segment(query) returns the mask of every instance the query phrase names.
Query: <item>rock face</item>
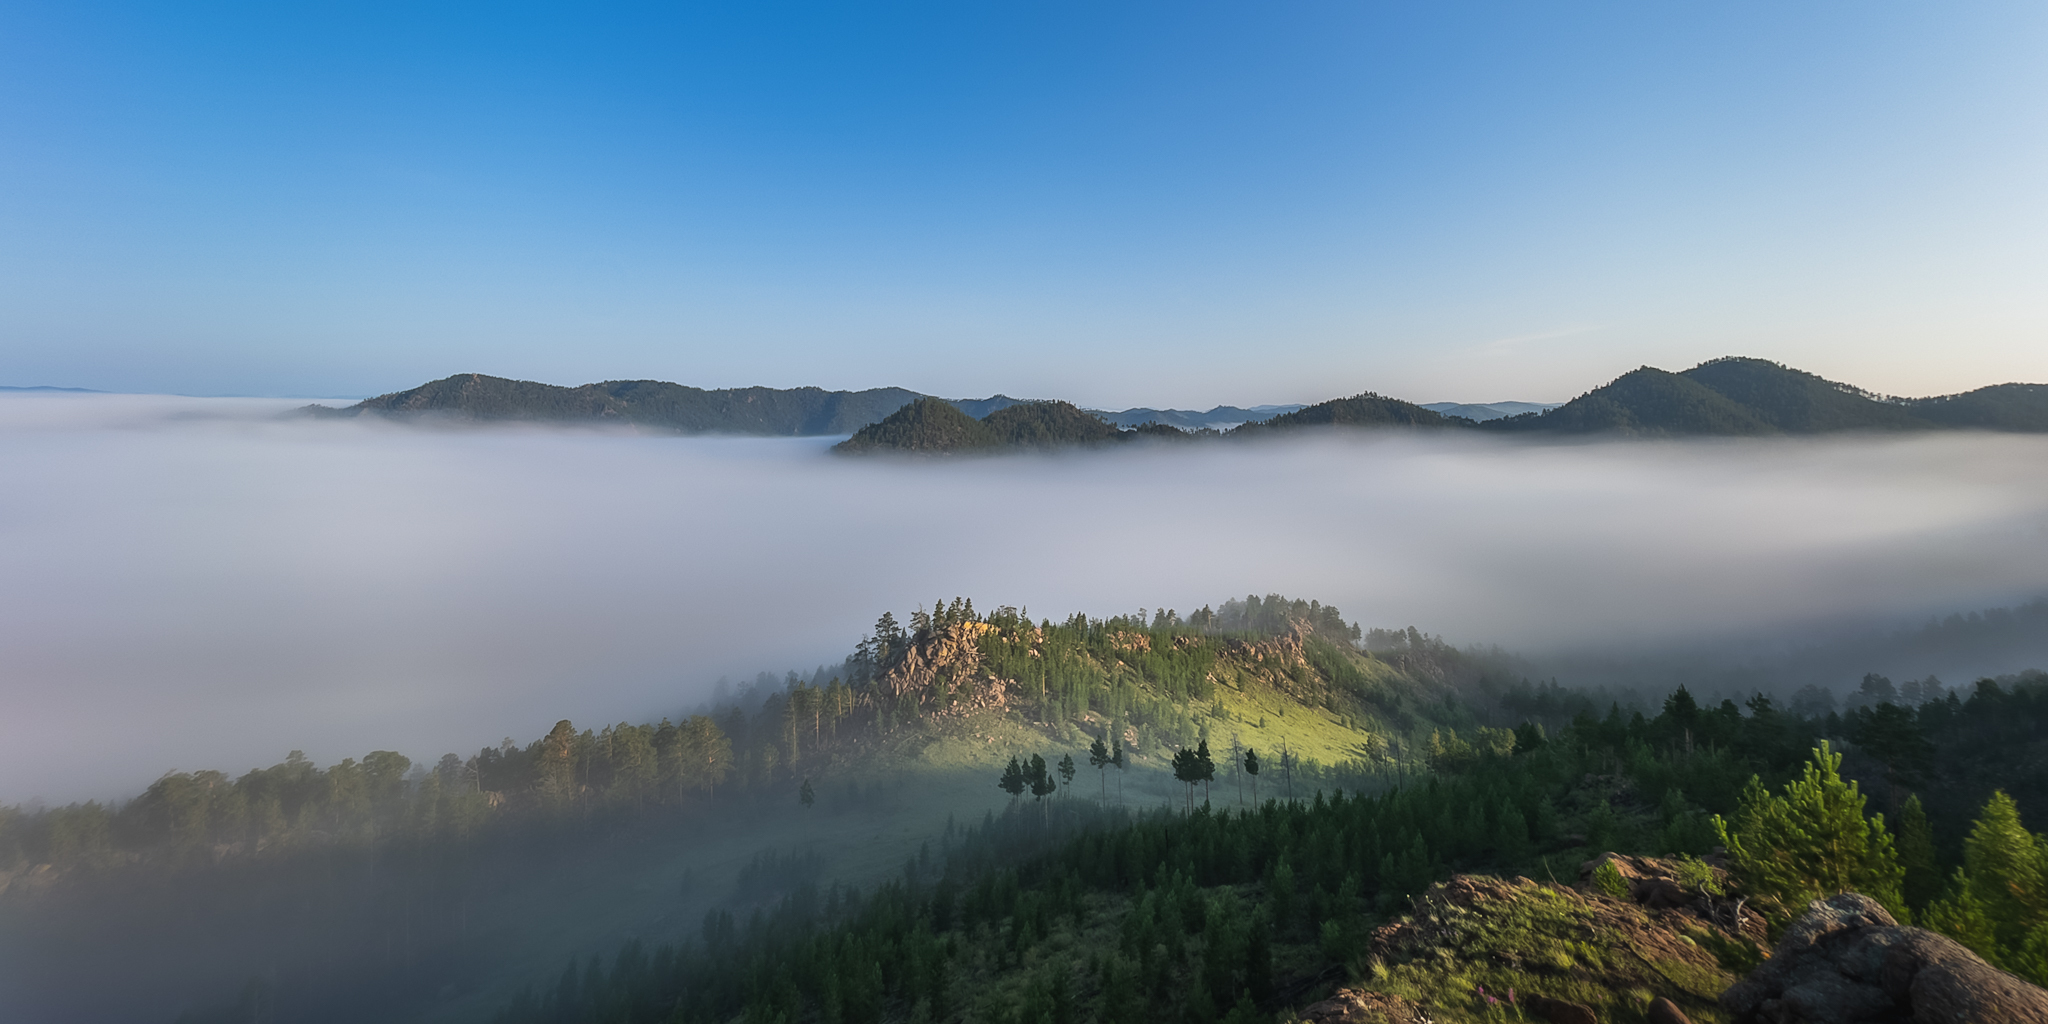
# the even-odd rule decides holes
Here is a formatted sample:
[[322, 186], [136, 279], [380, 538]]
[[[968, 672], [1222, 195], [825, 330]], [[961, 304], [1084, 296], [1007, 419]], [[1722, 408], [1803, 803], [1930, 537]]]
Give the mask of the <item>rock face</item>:
[[1900, 926], [1878, 903], [1860, 894], [1848, 893], [1813, 903], [1807, 913], [1787, 931], [1766, 963], [1721, 995], [1720, 1002], [1739, 1024], [1842, 1024], [1910, 1022], [1917, 1024], [2048, 1024], [2048, 991], [1993, 968], [1955, 941], [1923, 929]]

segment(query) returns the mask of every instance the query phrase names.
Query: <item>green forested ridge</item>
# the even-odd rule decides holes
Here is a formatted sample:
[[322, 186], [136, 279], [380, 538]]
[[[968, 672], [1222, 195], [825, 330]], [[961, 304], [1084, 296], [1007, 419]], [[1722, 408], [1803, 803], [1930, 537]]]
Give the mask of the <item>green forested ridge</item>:
[[[680, 432], [789, 436], [852, 433], [842, 452], [898, 450], [924, 452], [1063, 447], [1142, 437], [1169, 439], [1218, 436], [1207, 429], [1185, 430], [1158, 421], [1121, 428], [1100, 415], [1061, 401], [1021, 401], [998, 395], [984, 400], [941, 400], [897, 388], [846, 391], [758, 388], [706, 390], [658, 381], [614, 381], [569, 388], [465, 373], [339, 409], [311, 406], [304, 411], [317, 416], [438, 416], [481, 421], [514, 420], [616, 423]], [[1450, 427], [1520, 433], [1606, 433], [1635, 436], [1710, 436], [1953, 429], [2048, 432], [2048, 384], [1999, 384], [1955, 395], [1910, 399], [1888, 398], [1766, 360], [1725, 356], [1678, 373], [1643, 366], [1552, 410], [1475, 422], [1369, 392], [1315, 404], [1230, 430], [1230, 436], [1265, 437], [1313, 427]]]
[[1445, 415], [1408, 402], [1368, 392], [1351, 397], [1331, 400], [1279, 415], [1259, 424], [1247, 424], [1232, 432], [1251, 434], [1309, 426], [1405, 426], [1430, 427], [1471, 426], [1471, 421]]
[[[946, 1019], [1267, 1019], [1371, 972], [1357, 959], [1367, 934], [1431, 881], [1462, 871], [1576, 881], [1579, 862], [1600, 851], [1701, 855], [1718, 843], [1715, 814], [1741, 835], [1763, 800], [1798, 778], [1822, 738], [1846, 751], [1841, 769], [1867, 792], [1898, 873], [1901, 908], [2030, 976], [2048, 943], [2033, 903], [2002, 904], [2005, 880], [2048, 867], [2014, 859], [2016, 821], [2048, 817], [2038, 750], [2048, 751], [2048, 676], [1981, 682], [1965, 693], [1870, 677], [1850, 710], [1793, 710], [1764, 697], [1703, 707], [1681, 688], [1647, 716], [1560, 686], [1488, 681], [1465, 655], [1413, 630], [1359, 632], [1328, 606], [1267, 596], [1180, 615], [1170, 610], [1037, 622], [1009, 607], [982, 614], [961, 598], [879, 621], [844, 663], [809, 677], [767, 681], [743, 701], [668, 723], [580, 731], [566, 721], [524, 748], [510, 743], [418, 770], [388, 751], [321, 770], [299, 758], [234, 780], [210, 773], [170, 776], [129, 804], [0, 812], [0, 847], [16, 900], [139, 893], [135, 880], [169, 878], [230, 905], [256, 880], [283, 894], [292, 866], [319, 862], [336, 899], [396, 885], [382, 941], [426, 942], [442, 933], [469, 957], [365, 955], [350, 963], [403, 995], [376, 1014], [435, 1004], [449, 977], [486, 977], [513, 952], [456, 925], [502, 850], [567, 850], [637, 821], [682, 816], [685, 834], [735, 827], [765, 801], [826, 831], [856, 825], [887, 799], [890, 774], [955, 763], [980, 773], [987, 806], [1004, 802], [997, 769], [1014, 755], [1025, 778], [1009, 809], [916, 855], [893, 884], [843, 886], [839, 850], [760, 851], [743, 866], [694, 943], [673, 945], [681, 922], [642, 932], [648, 943], [622, 951], [595, 932], [571, 971], [502, 1012], [505, 1020]], [[288, 969], [251, 980], [242, 1007], [190, 1019], [246, 1020], [253, 1004], [298, 1006], [310, 1020], [371, 1013], [335, 989]], [[1159, 809], [1176, 759], [1209, 768]], [[1426, 976], [1395, 972], [1410, 993]]]
[[1807, 434], [1846, 431], [1902, 431], [1959, 428], [2019, 431], [2048, 431], [2048, 387], [2020, 384], [2000, 385], [1959, 395], [1918, 399], [1892, 399], [1766, 360], [1724, 356], [1676, 374], [1644, 366], [1553, 410], [1488, 421], [1482, 429], [1509, 431], [1609, 432], [1645, 436]]
[[[1520, 434], [1605, 434], [1642, 437], [1729, 436], [1949, 429], [2048, 431], [2048, 385], [2002, 385], [1955, 396], [1921, 399], [1890, 399], [1759, 358], [1723, 357], [1676, 374], [1646, 365], [1553, 409], [1475, 422], [1369, 392], [1316, 404], [1228, 431], [1231, 438], [1273, 437], [1309, 429], [1398, 427], [1471, 429]], [[1076, 445], [1137, 436], [1063, 403], [1021, 403], [991, 414], [982, 424], [993, 429], [975, 430], [973, 421], [962, 414], [936, 444], [909, 423], [867, 427], [840, 449], [856, 452], [892, 448], [929, 451]], [[1042, 419], [1046, 425], [1025, 432], [997, 421], [1004, 417]], [[1186, 433], [1155, 424], [1150, 434], [1175, 437], [1222, 436], [1208, 432]]]
[[464, 373], [336, 410], [316, 406], [307, 408], [323, 416], [437, 416], [482, 421], [505, 420], [610, 422], [687, 433], [723, 433], [780, 436], [826, 435], [851, 432], [921, 396], [897, 387], [851, 392], [806, 387], [787, 390], [761, 387], [707, 390], [659, 381], [614, 381], [567, 387]]
[[[1268, 732], [1304, 749], [1295, 762], [1303, 772], [1366, 770], [1393, 763], [1409, 731], [1440, 719], [1456, 724], [1470, 719], [1445, 710], [1443, 684], [1413, 680], [1400, 666], [1404, 656], [1375, 657], [1352, 650], [1358, 630], [1319, 602], [1252, 596], [1183, 617], [1172, 611], [1033, 624], [1013, 607], [982, 614], [961, 598], [913, 613], [907, 626], [886, 613], [841, 667], [759, 684], [759, 701], [659, 722], [578, 729], [565, 719], [524, 747], [509, 740], [466, 757], [451, 753], [426, 766], [393, 751], [377, 751], [321, 769], [296, 752], [276, 766], [232, 777], [214, 770], [168, 774], [120, 806], [93, 802], [43, 810], [0, 808], [0, 887], [41, 865], [60, 872], [146, 862], [168, 867], [319, 846], [467, 837], [491, 819], [520, 814], [588, 816], [678, 807], [715, 798], [721, 787], [749, 792], [791, 783], [802, 770], [865, 759], [884, 741], [912, 743], [949, 732], [980, 711], [1012, 716], [1067, 733], [1084, 723], [1113, 727], [1138, 757], [1156, 757], [1163, 744], [1192, 743], [1213, 731]], [[1262, 705], [1276, 710], [1271, 723], [1244, 720]], [[1455, 658], [1440, 645], [1414, 658]], [[1298, 707], [1294, 722], [1283, 723], [1284, 707]], [[1366, 723], [1386, 723], [1376, 742]]]
[[1017, 403], [991, 413], [982, 422], [1005, 444], [1016, 446], [1049, 446], [1096, 443], [1116, 439], [1126, 433], [1099, 416], [1062, 401]]
[[[1277, 755], [1266, 781], [1273, 792], [1420, 768], [1421, 739], [1435, 723], [1466, 729], [1471, 715], [1450, 702], [1448, 649], [1347, 654], [1356, 631], [1325, 605], [1267, 597], [1230, 602], [1183, 617], [1170, 611], [1033, 623], [1009, 608], [983, 614], [961, 599], [913, 613], [905, 625], [886, 615], [846, 662], [799, 679], [767, 679], [702, 716], [591, 729], [560, 722], [539, 739], [416, 764], [387, 751], [324, 768], [299, 758], [236, 778], [217, 772], [175, 772], [129, 802], [0, 811], [0, 956], [49, 980], [112, 955], [133, 963], [131, 987], [82, 989], [92, 1006], [185, 991], [204, 1004], [220, 997], [218, 972], [268, 963], [271, 991], [307, 1020], [411, 1017], [432, 1006], [452, 1020], [550, 947], [606, 948], [615, 934], [666, 934], [674, 913], [729, 898], [737, 855], [829, 841], [833, 874], [864, 883], [948, 808], [978, 814], [999, 792], [962, 778], [1019, 751], [1063, 742], [1122, 717], [1124, 771], [1086, 783], [1144, 806], [1162, 798], [1171, 746], [1210, 735], [1223, 750], [1235, 732]], [[693, 729], [730, 743], [728, 764], [688, 756]], [[558, 928], [531, 935], [513, 923], [532, 906], [553, 906]], [[698, 864], [700, 881], [674, 889], [685, 864]], [[814, 809], [795, 802], [806, 780], [816, 794]]]
[[835, 449], [846, 454], [887, 450], [928, 453], [1009, 448], [1048, 448], [1096, 444], [1140, 437], [1187, 436], [1180, 429], [1155, 423], [1126, 429], [1064, 401], [1019, 402], [1003, 406], [977, 420], [951, 403], [936, 399], [921, 399], [858, 431]]
[[[1440, 1010], [1489, 1011], [1483, 980], [1584, 1000], [1621, 1019], [1635, 1019], [1651, 993], [1675, 998], [1697, 1019], [1718, 1021], [1717, 988], [1756, 962], [1756, 948], [1697, 928], [1678, 941], [1717, 951], [1719, 970], [1671, 961], [1649, 975], [1656, 992], [1586, 984], [1601, 955], [1596, 921], [1540, 885], [1484, 923], [1455, 911], [1430, 925], [1440, 931], [1479, 928], [1460, 955], [1484, 957], [1447, 973], [1361, 959], [1368, 933], [1433, 881], [1458, 871], [1573, 878], [1583, 857], [1610, 848], [1690, 857], [1724, 841], [1734, 850], [1729, 880], [1683, 858], [1678, 872], [1703, 894], [1760, 898], [1781, 925], [1813, 896], [1858, 886], [2027, 977], [2048, 980], [2048, 839], [2024, 831], [2015, 802], [1996, 791], [1969, 832], [1945, 835], [1961, 856], [1938, 855], [1915, 797], [1894, 819], [1867, 815], [1864, 799], [1821, 734], [1856, 735], [1862, 757], [1880, 758], [1903, 737], [1872, 734], [1891, 719], [1929, 748], [1960, 752], [2017, 712], [2033, 730], [2032, 704], [2048, 692], [2048, 678], [2035, 676], [2010, 689], [1987, 680], [1966, 700], [1952, 693], [1910, 708], [1888, 702], [1829, 719], [1788, 716], [1766, 698], [1702, 708], [1681, 688], [1655, 716], [1581, 713], [1553, 737], [1532, 721], [1499, 743], [1434, 738], [1426, 777], [1368, 795], [1319, 790], [1309, 799], [1209, 800], [1198, 810], [1138, 815], [1068, 804], [1047, 821], [1029, 812], [992, 817], [933, 865], [908, 864], [902, 878], [866, 894], [804, 891], [745, 923], [714, 913], [697, 940], [568, 965], [553, 986], [532, 990], [498, 1016], [498, 1021], [1002, 1021], [1273, 1020], [1342, 982], [1382, 988]], [[1912, 893], [1910, 878], [1961, 861], [1945, 892]]]
[[1750, 435], [1774, 433], [1776, 429], [1753, 409], [1686, 376], [1646, 366], [1625, 374], [1610, 383], [1578, 397], [1556, 409], [1487, 421], [1481, 429], [1512, 432], [1545, 431], [1572, 433], [1612, 433], [1628, 435]]
[[1001, 443], [999, 437], [981, 421], [943, 400], [924, 398], [907, 404], [877, 422], [861, 427], [846, 441], [836, 446], [836, 451], [855, 452], [885, 449], [924, 453], [989, 448]]
[[1930, 424], [1906, 404], [1887, 401], [1880, 396], [1759, 358], [1726, 357], [1709, 361], [1684, 372], [1684, 376], [1728, 397], [1777, 430], [1792, 433], [1812, 433], [1845, 430], [1899, 430], [1926, 429]]
[[1954, 395], [1909, 400], [1906, 404], [1921, 418], [1945, 427], [2020, 432], [2048, 432], [2048, 385], [2010, 383], [1989, 386]]

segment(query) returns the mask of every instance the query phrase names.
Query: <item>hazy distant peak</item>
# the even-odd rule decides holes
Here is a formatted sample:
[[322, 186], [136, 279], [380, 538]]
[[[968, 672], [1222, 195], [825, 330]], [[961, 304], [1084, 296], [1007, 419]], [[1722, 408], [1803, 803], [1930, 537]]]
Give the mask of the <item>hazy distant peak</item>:
[[1247, 408], [1223, 405], [1204, 411], [1139, 407], [1115, 412], [1100, 410], [1089, 410], [1111, 422], [1123, 427], [1135, 427], [1153, 423], [1189, 430], [1211, 429], [1224, 430], [1247, 423], [1261, 422], [1274, 416], [1301, 409], [1302, 405], [1262, 405]]
[[1276, 416], [1254, 426], [1259, 430], [1282, 429], [1317, 426], [1376, 427], [1388, 426], [1437, 428], [1463, 425], [1469, 427], [1470, 423], [1406, 401], [1367, 391], [1347, 398], [1333, 399]]
[[1420, 406], [1447, 416], [1457, 416], [1477, 422], [1530, 413], [1539, 413], [1557, 407], [1560, 403], [1538, 403], [1518, 401], [1502, 401], [1485, 403], [1466, 403], [1446, 402], [1424, 403]]

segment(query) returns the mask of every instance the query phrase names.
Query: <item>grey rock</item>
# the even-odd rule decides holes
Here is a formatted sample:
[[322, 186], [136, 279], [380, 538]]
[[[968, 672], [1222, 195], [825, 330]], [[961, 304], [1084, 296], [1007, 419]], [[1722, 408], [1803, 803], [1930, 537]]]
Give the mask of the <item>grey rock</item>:
[[1977, 1023], [2048, 1024], [2048, 991], [1992, 967], [1953, 940], [1926, 930], [1900, 926], [1875, 900], [1848, 892], [1811, 905], [1807, 914], [1786, 931], [1768, 961], [1720, 996], [1720, 1003], [1739, 1024], [1892, 1024], [1973, 1024]]

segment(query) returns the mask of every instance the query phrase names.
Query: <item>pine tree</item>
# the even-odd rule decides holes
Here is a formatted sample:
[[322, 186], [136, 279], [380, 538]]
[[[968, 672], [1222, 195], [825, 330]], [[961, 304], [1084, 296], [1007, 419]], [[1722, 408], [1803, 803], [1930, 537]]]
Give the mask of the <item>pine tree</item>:
[[1195, 757], [1198, 774], [1197, 779], [1203, 783], [1205, 795], [1205, 807], [1209, 802], [1209, 785], [1213, 781], [1215, 773], [1215, 764], [1210, 753], [1206, 739], [1199, 740]]
[[1171, 759], [1171, 767], [1175, 779], [1187, 786], [1186, 809], [1191, 812], [1192, 806], [1192, 786], [1201, 779], [1199, 760], [1194, 751], [1184, 747], [1177, 750]]
[[1938, 894], [1942, 883], [1936, 860], [1931, 829], [1918, 794], [1908, 797], [1901, 810], [1898, 833], [1898, 852], [1903, 875], [1902, 895], [1906, 903], [1917, 914], [1925, 910]]
[[1947, 896], [1933, 901], [1926, 907], [1925, 924], [1929, 929], [1952, 938], [1977, 954], [1989, 963], [2002, 969], [2006, 966], [2006, 957], [1987, 909], [1976, 894], [1977, 888], [1965, 869], [1958, 867], [1950, 882]]
[[2015, 802], [2001, 790], [1991, 796], [1964, 842], [1964, 865], [1974, 895], [1984, 908], [2002, 948], [2018, 950], [2033, 927], [2048, 920], [2048, 879], [2041, 840], [2023, 828]]
[[1119, 806], [1122, 807], [1121, 788], [1122, 775], [1126, 767], [1126, 757], [1119, 738], [1112, 741], [1112, 751], [1111, 764], [1119, 771]]
[[1027, 785], [1025, 772], [1017, 757], [1013, 756], [1001, 774], [998, 784], [999, 788], [1014, 798], [1020, 797]]
[[1255, 748], [1246, 748], [1243, 765], [1245, 773], [1251, 777], [1254, 795], [1253, 804], [1255, 808], [1259, 805], [1257, 786], [1260, 764]]
[[1778, 914], [1789, 918], [1813, 900], [1852, 890], [1871, 897], [1901, 918], [1910, 918], [1901, 897], [1902, 871], [1881, 815], [1865, 819], [1865, 799], [1854, 782], [1845, 783], [1839, 776], [1840, 757], [1822, 740], [1800, 778], [1787, 783], [1782, 795], [1771, 795], [1754, 775], [1743, 791], [1734, 821], [1715, 816], [1714, 823], [1736, 874], [1748, 892], [1775, 903]]
[[1263, 1004], [1273, 997], [1273, 964], [1271, 934], [1271, 927], [1264, 913], [1254, 915], [1246, 941], [1245, 970], [1247, 993], [1252, 1001]]
[[1047, 764], [1041, 755], [1034, 753], [1026, 770], [1026, 777], [1033, 795], [1040, 800], [1054, 792], [1058, 786], [1052, 779]]
[[1098, 771], [1099, 780], [1102, 785], [1102, 799], [1105, 806], [1107, 802], [1106, 787], [1106, 776], [1102, 770], [1111, 762], [1111, 755], [1102, 738], [1098, 736], [1093, 741], [1089, 750], [1088, 757], [1089, 764]]

